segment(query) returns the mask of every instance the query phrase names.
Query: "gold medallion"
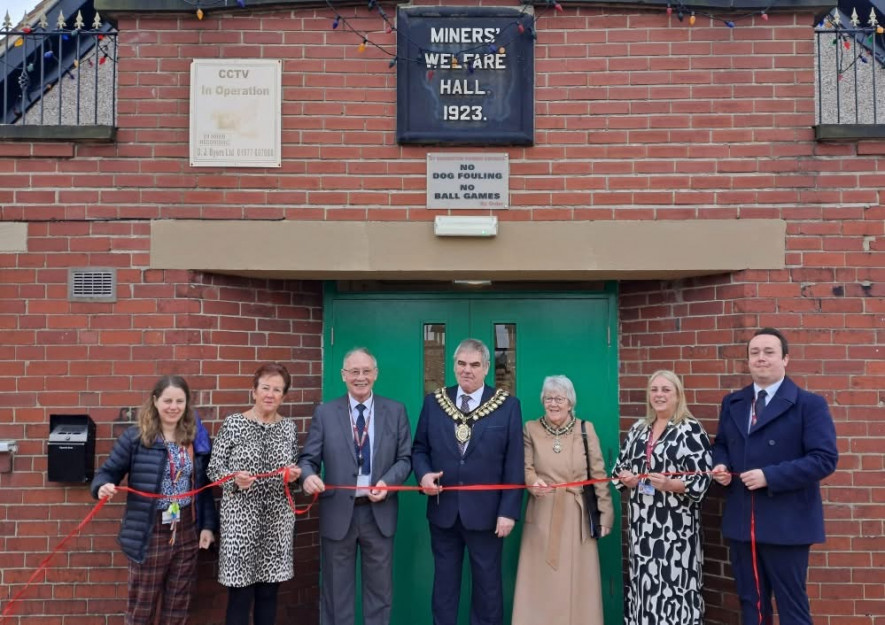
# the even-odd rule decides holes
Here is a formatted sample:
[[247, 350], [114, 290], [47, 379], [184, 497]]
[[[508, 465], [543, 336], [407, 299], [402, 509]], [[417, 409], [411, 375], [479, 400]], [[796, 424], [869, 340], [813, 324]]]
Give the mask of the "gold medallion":
[[460, 423], [456, 428], [455, 433], [457, 441], [462, 444], [468, 442], [471, 436], [471, 428], [464, 423]]

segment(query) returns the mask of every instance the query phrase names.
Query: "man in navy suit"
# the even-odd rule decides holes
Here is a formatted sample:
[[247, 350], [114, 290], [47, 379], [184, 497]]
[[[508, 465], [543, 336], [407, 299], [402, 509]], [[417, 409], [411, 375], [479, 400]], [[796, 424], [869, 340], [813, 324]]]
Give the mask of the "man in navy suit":
[[[758, 625], [760, 608], [765, 623], [772, 623], [771, 594], [775, 597], [781, 625], [812, 625], [806, 586], [810, 544], [825, 542], [820, 482], [835, 470], [838, 458], [834, 425], [824, 398], [799, 388], [785, 373], [789, 360], [787, 339], [776, 329], [764, 328], [757, 331], [748, 344], [748, 362], [753, 384], [726, 396], [722, 403], [718, 430], [713, 447], [714, 479], [727, 488], [722, 534], [730, 541], [730, 557], [741, 607], [742, 625]], [[751, 520], [754, 521], [758, 573], [754, 573], [751, 539]]]
[[454, 370], [459, 385], [439, 390], [426, 397], [419, 417], [412, 454], [414, 474], [428, 499], [427, 511], [434, 562], [432, 609], [434, 625], [456, 625], [459, 607], [463, 556], [466, 547], [470, 561], [472, 578], [471, 625], [501, 625], [503, 621], [503, 601], [501, 567], [503, 539], [510, 534], [520, 514], [523, 490], [447, 491], [445, 487], [489, 483], [524, 485], [524, 459], [521, 411], [519, 401], [503, 390], [485, 386], [484, 381], [490, 365], [490, 352], [483, 342], [467, 338], [456, 348]]
[[[373, 387], [378, 375], [377, 361], [366, 348], [357, 348], [346, 354], [341, 373], [348, 392], [343, 396], [320, 405], [316, 409], [299, 462], [302, 469], [303, 489], [308, 494], [319, 492], [319, 526], [321, 541], [321, 592], [320, 615], [321, 625], [354, 625], [356, 585], [355, 578], [357, 550], [360, 554], [361, 565], [363, 622], [367, 625], [389, 625], [393, 592], [393, 551], [398, 508], [397, 492], [375, 488], [401, 485], [410, 473], [410, 423], [402, 403], [373, 394]], [[330, 484], [355, 486], [357, 490], [337, 489], [326, 490], [320, 471]]]

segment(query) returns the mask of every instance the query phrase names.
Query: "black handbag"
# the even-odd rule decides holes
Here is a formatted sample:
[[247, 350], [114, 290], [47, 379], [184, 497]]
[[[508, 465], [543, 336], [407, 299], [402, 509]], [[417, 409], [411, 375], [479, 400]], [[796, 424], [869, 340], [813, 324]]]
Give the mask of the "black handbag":
[[[583, 486], [584, 509], [588, 519], [589, 525], [590, 537], [599, 539], [600, 535], [600, 515], [594, 484], [588, 484]], [[587, 469], [587, 480], [592, 479], [589, 456], [589, 449], [585, 425], [585, 421], [581, 420], [581, 431], [585, 453], [585, 457]]]

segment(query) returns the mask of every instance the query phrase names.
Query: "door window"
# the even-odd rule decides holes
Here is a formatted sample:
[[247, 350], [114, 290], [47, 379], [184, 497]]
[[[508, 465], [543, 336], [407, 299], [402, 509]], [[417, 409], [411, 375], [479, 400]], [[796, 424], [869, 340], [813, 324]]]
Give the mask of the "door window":
[[495, 323], [494, 328], [494, 372], [495, 386], [514, 393], [516, 388], [516, 323]]
[[435, 323], [425, 323], [423, 329], [423, 352], [424, 372], [423, 381], [424, 393], [427, 394], [445, 386], [445, 368], [446, 359], [445, 350], [446, 328], [445, 324]]

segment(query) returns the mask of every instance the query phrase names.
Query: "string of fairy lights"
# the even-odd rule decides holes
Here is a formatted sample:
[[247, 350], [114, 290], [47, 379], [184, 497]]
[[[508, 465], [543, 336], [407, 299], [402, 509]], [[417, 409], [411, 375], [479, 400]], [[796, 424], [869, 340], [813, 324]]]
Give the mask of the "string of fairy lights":
[[869, 64], [871, 60], [878, 61], [880, 67], [885, 67], [885, 56], [876, 57], [874, 53], [875, 47], [875, 37], [885, 34], [885, 29], [878, 19], [875, 8], [872, 8], [866, 24], [863, 26], [855, 8], [849, 19], [851, 27], [847, 27], [842, 24], [841, 13], [836, 9], [817, 24], [817, 33], [833, 32], [833, 38], [831, 43], [837, 50], [837, 77], [840, 81], [848, 71], [856, 67], [859, 62], [864, 65]]
[[[381, 18], [380, 30], [372, 31], [359, 27], [366, 19], [362, 16], [346, 17], [333, 0], [323, 0], [330, 14], [330, 29], [350, 33], [355, 39], [357, 52], [361, 54], [371, 47], [389, 59], [389, 67], [394, 68], [398, 62], [405, 61], [422, 63], [424, 53], [446, 53], [452, 55], [454, 68], [462, 67], [469, 73], [474, 73], [473, 63], [462, 61], [467, 56], [479, 53], [504, 54], [508, 46], [519, 37], [537, 39], [539, 22], [550, 14], [563, 13], [564, 9], [558, 0], [546, 0], [538, 10], [524, 3], [516, 16], [500, 30], [494, 43], [474, 45], [453, 51], [450, 45], [443, 50], [435, 50], [411, 40], [408, 34], [399, 30], [379, 0], [366, 0], [366, 11]], [[844, 72], [857, 62], [868, 64], [874, 36], [883, 34], [883, 29], [873, 7], [866, 26], [862, 26], [855, 9], [850, 20], [852, 28], [842, 25], [838, 8], [818, 24], [818, 29], [830, 29], [834, 31], [834, 45], [842, 41], [846, 51], [850, 50], [852, 43], [859, 43], [860, 50], [847, 67], [842, 67], [839, 72]], [[700, 16], [733, 29], [741, 21], [758, 17], [767, 22], [774, 0], [762, 9], [738, 13], [719, 14], [697, 8], [682, 0], [671, 0], [666, 7], [666, 14], [693, 27]], [[68, 28], [60, 12], [56, 33], [45, 32], [46, 35], [60, 35], [61, 43], [80, 34], [83, 28], [82, 17], [78, 16], [72, 28]], [[203, 9], [232, 8], [231, 0], [181, 0], [196, 8], [196, 17], [201, 21], [205, 16]], [[398, 39], [406, 41], [405, 50], [419, 50], [417, 58], [406, 58], [399, 52], [396, 43], [383, 45], [379, 41], [381, 32], [386, 36], [396, 32]], [[96, 58], [101, 65], [109, 60], [116, 63], [116, 52], [102, 42], [102, 35], [98, 33]], [[237, 8], [248, 9], [248, 0], [234, 0]], [[45, 31], [48, 24], [44, 13], [37, 26]], [[42, 54], [47, 61], [53, 59], [54, 52], [51, 48]], [[2, 29], [10, 33], [11, 25], [8, 14]], [[93, 32], [101, 27], [100, 16], [96, 13]], [[24, 25], [18, 33], [28, 35], [35, 31]], [[20, 46], [25, 42], [20, 36], [13, 45]], [[32, 64], [27, 67], [27, 72], [34, 71]], [[431, 68], [427, 77], [433, 77]], [[75, 69], [80, 61], [74, 61]], [[89, 64], [95, 63], [90, 57]]]
[[[516, 38], [525, 36], [537, 39], [537, 23], [550, 11], [563, 12], [562, 6], [555, 0], [547, 0], [545, 7], [536, 13], [530, 13], [527, 5], [508, 23], [500, 28], [496, 41], [464, 47], [454, 51], [448, 46], [443, 50], [437, 50], [418, 43], [411, 39], [406, 31], [398, 31], [396, 26], [382, 6], [375, 0], [368, 0], [368, 11], [377, 13], [383, 24], [382, 30], [386, 34], [396, 33], [406, 41], [406, 50], [419, 50], [416, 58], [404, 57], [397, 49], [391, 50], [373, 41], [371, 34], [354, 27], [348, 19], [342, 15], [330, 0], [325, 0], [326, 5], [332, 13], [333, 17], [331, 24], [333, 30], [349, 31], [361, 40], [356, 51], [362, 54], [370, 44], [389, 58], [389, 67], [393, 68], [398, 61], [414, 61], [420, 64], [424, 62], [423, 54], [428, 53], [446, 53], [452, 55], [454, 68], [462, 67], [469, 73], [473, 73], [474, 65], [463, 60], [465, 56], [479, 53], [504, 54], [507, 48]], [[432, 68], [428, 73], [432, 77]]]
[[705, 17], [715, 23], [720, 22], [725, 26], [732, 29], [737, 28], [737, 22], [747, 19], [751, 19], [758, 16], [766, 22], [769, 18], [768, 14], [775, 2], [770, 3], [764, 8], [740, 13], [718, 14], [712, 12], [708, 10], [702, 10], [691, 6], [680, 0], [676, 2], [668, 2], [666, 9], [667, 16], [671, 16], [675, 14], [679, 22], [683, 22], [687, 19], [689, 26], [695, 26], [698, 17]]
[[[666, 5], [667, 16], [675, 15], [680, 22], [686, 21], [690, 27], [695, 25], [699, 17], [705, 17], [715, 23], [720, 23], [729, 28], [736, 28], [739, 21], [758, 16], [767, 21], [769, 12], [775, 4], [774, 0], [764, 8], [741, 13], [729, 12], [717, 13], [694, 6], [681, 0], [673, 0]], [[541, 9], [533, 14], [528, 11], [529, 5], [524, 4], [521, 13], [510, 26], [518, 31], [519, 36], [527, 34], [533, 38], [537, 39], [537, 22], [549, 11], [564, 13], [562, 5], [556, 0], [545, 0]], [[331, 0], [324, 0], [326, 6], [331, 12], [333, 17], [331, 27], [336, 30], [349, 31], [357, 37], [359, 52], [363, 52], [370, 46], [377, 48], [390, 57], [396, 57], [395, 53], [391, 53], [371, 40], [371, 32], [354, 27], [341, 13]], [[205, 17], [204, 9], [214, 8], [229, 5], [229, 0], [181, 0], [187, 4], [196, 7], [196, 17], [201, 20]], [[375, 11], [383, 20], [385, 34], [393, 32], [397, 30], [378, 0], [367, 0], [367, 8], [369, 12]], [[247, 8], [247, 0], [236, 0], [237, 7]], [[498, 47], [506, 47], [506, 41]], [[460, 52], [475, 52], [466, 49]], [[395, 59], [390, 66], [395, 64]]]
[[[538, 22], [550, 11], [564, 13], [562, 5], [556, 0], [545, 0], [544, 6], [536, 12], [529, 12], [530, 5], [523, 4], [520, 13], [499, 32], [499, 39], [492, 43], [452, 51], [450, 47], [445, 50], [432, 50], [411, 40], [406, 33], [399, 32], [379, 0], [367, 0], [366, 7], [369, 13], [375, 12], [382, 19], [382, 29], [378, 31], [367, 31], [356, 26], [341, 13], [332, 0], [323, 0], [331, 15], [331, 29], [353, 34], [357, 42], [357, 52], [361, 54], [370, 46], [389, 58], [389, 67], [393, 69], [399, 61], [422, 61], [421, 56], [426, 52], [444, 52], [453, 55], [453, 67], [463, 66], [468, 73], [475, 71], [473, 64], [460, 61], [467, 55], [483, 52], [503, 54], [516, 37], [528, 36], [537, 40]], [[873, 36], [883, 34], [883, 28], [879, 23], [874, 7], [865, 26], [861, 26], [855, 9], [851, 18], [853, 28], [849, 30], [841, 25], [839, 10], [834, 10], [817, 28], [831, 28], [838, 32], [832, 44], [836, 45], [841, 37], [846, 51], [851, 49], [852, 41], [859, 44], [857, 53], [848, 66], [840, 66], [839, 77], [859, 61], [865, 64], [875, 56], [868, 51], [874, 49]], [[770, 10], [776, 5], [774, 0], [763, 8], [741, 13], [716, 13], [696, 7], [682, 0], [670, 0], [665, 9], [668, 16], [675, 16], [680, 23], [685, 22], [690, 26], [695, 26], [700, 16], [734, 30], [741, 20], [751, 20], [757, 16], [768, 22]], [[387, 36], [395, 32], [406, 40], [408, 50], [419, 49], [418, 59], [408, 59], [378, 43], [373, 37], [382, 31]], [[205, 17], [203, 8], [229, 7], [230, 0], [181, 0], [196, 8], [196, 17], [201, 20]], [[235, 0], [239, 8], [247, 8], [247, 0]], [[428, 70], [428, 79], [433, 76], [433, 68]]]
[[[116, 35], [106, 32], [100, 14], [96, 12], [90, 29], [86, 29], [81, 10], [76, 13], [70, 26], [63, 13], [59, 11], [54, 30], [49, 30], [49, 21], [45, 12], [40, 15], [36, 24], [32, 26], [24, 20], [15, 30], [7, 11], [0, 30], [11, 40], [7, 45], [13, 49], [22, 48], [24, 60], [17, 81], [20, 92], [13, 110], [14, 115], [20, 115], [25, 106], [26, 94], [33, 93], [32, 85], [36, 84], [36, 89], [48, 92], [52, 90], [57, 81], [64, 77], [72, 81], [77, 79], [84, 63], [91, 67], [117, 62], [116, 46], [113, 40]], [[63, 50], [79, 50], [82, 41], [89, 41], [90, 48], [85, 54], [70, 61], [70, 66], [64, 67]]]
[[[111, 49], [105, 34], [100, 14], [96, 12], [90, 30], [85, 28], [82, 12], [78, 11], [70, 28], [63, 14], [60, 10], [54, 31], [48, 29], [49, 23], [45, 13], [41, 14], [34, 28], [26, 24], [20, 26], [20, 30], [13, 30], [8, 11], [1, 32], [14, 36], [12, 48], [26, 47], [28, 39], [33, 39], [41, 50], [43, 59], [47, 61], [56, 60], [60, 52], [56, 52], [56, 47], [60, 49], [66, 45], [74, 43], [81, 37], [94, 38], [97, 51], [83, 59], [93, 64], [92, 56], [98, 59], [100, 65], [108, 61], [117, 62], [115, 51]], [[74, 69], [78, 67], [80, 60], [76, 59], [72, 62]], [[26, 65], [27, 71], [33, 71], [33, 63]]]
[[[873, 37], [884, 33], [873, 7], [866, 25], [862, 27], [855, 8], [851, 19], [852, 29], [841, 27], [838, 8], [826, 18], [826, 25], [839, 31], [834, 45], [841, 36], [846, 50], [850, 49], [852, 40], [859, 44], [858, 51], [852, 62], [868, 63], [873, 55], [868, 52], [874, 48]], [[708, 10], [701, 10], [681, 0], [669, 1], [665, 9], [668, 16], [675, 16], [679, 22], [687, 22], [689, 26], [695, 26], [699, 17], [707, 18], [713, 23], [720, 23], [730, 29], [735, 29], [740, 21], [753, 19], [758, 16], [764, 21], [769, 21], [769, 13], [775, 5], [775, 0], [760, 9], [738, 13], [715, 13]], [[525, 6], [513, 22], [501, 29], [501, 36], [512, 35], [511, 39], [488, 45], [488, 53], [503, 53], [515, 36], [529, 36], [537, 40], [538, 22], [548, 11], [563, 12], [563, 7], [555, 0], [546, 0], [546, 5], [535, 14], [528, 13]], [[332, 13], [333, 18], [331, 26], [333, 30], [349, 31], [359, 40], [357, 51], [362, 53], [371, 45], [390, 57], [390, 68], [403, 58], [372, 41], [371, 33], [355, 27], [340, 13], [331, 0], [325, 0], [326, 5]], [[384, 32], [388, 34], [397, 30], [377, 0], [368, 0], [367, 7], [370, 12], [376, 11], [384, 23]], [[445, 51], [454, 55], [454, 65], [466, 54], [482, 51], [484, 46], [476, 46], [452, 52], [450, 48]], [[435, 51], [414, 43], [406, 34], [405, 38], [411, 49], [417, 48], [422, 53]], [[472, 74], [473, 66], [468, 63], [465, 69]], [[850, 65], [840, 69], [840, 75], [850, 69]], [[431, 68], [428, 72], [428, 79], [434, 74]]]
[[[694, 26], [699, 18], [703, 17], [732, 29], [737, 27], [740, 21], [759, 17], [764, 21], [769, 20], [769, 13], [776, 3], [774, 0], [763, 8], [740, 13], [730, 12], [717, 13], [697, 7], [682, 0], [670, 0], [665, 9], [668, 16], [675, 16], [679, 22], [686, 22], [690, 26]], [[355, 36], [357, 43], [357, 51], [361, 53], [371, 46], [390, 58], [390, 67], [395, 66], [398, 61], [403, 59], [374, 41], [372, 37], [376, 32], [363, 30], [353, 25], [339, 10], [331, 0], [323, 0], [332, 15], [331, 29], [349, 32]], [[550, 11], [564, 13], [562, 5], [556, 0], [545, 0], [543, 7], [535, 13], [529, 13], [529, 5], [523, 3], [521, 11], [511, 24], [501, 30], [502, 35], [512, 29], [520, 36], [527, 35], [537, 40], [538, 22]], [[366, 7], [369, 12], [377, 12], [383, 23], [382, 33], [388, 34], [398, 31], [379, 0], [367, 0]], [[226, 7], [230, 6], [230, 0], [181, 0], [187, 4], [196, 7], [196, 15], [201, 21], [205, 15], [203, 9]], [[871, 9], [870, 24], [874, 33], [882, 34], [876, 20], [875, 9]], [[483, 47], [474, 47], [453, 52], [458, 55], [480, 51]], [[512, 39], [495, 43], [493, 52], [500, 48], [506, 48], [508, 43], [512, 42]], [[246, 9], [248, 0], [235, 0], [237, 7]], [[855, 14], [852, 22], [857, 29], [860, 25]], [[835, 19], [835, 27], [839, 28], [837, 10]], [[416, 46], [424, 51], [426, 47]]]

